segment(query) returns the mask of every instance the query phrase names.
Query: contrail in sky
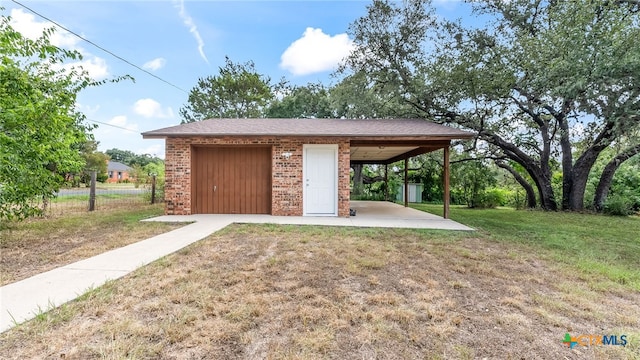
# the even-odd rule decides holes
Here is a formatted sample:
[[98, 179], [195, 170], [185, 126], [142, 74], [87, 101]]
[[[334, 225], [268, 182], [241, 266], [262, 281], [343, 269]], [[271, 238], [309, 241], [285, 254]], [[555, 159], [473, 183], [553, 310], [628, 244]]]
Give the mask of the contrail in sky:
[[201, 56], [205, 62], [209, 63], [207, 58], [203, 50], [205, 44], [201, 37], [199, 32], [192, 18], [185, 9], [184, 4], [184, 0], [174, 0], [173, 2], [175, 7], [179, 10], [179, 15], [183, 22], [189, 29], [190, 33], [192, 33], [198, 44], [198, 50]]

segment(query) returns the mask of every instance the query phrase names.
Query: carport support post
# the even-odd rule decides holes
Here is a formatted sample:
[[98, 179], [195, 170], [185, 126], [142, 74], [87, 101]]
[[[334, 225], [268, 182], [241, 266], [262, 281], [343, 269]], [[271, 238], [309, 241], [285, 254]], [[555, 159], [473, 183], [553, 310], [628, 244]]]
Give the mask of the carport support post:
[[385, 164], [384, 180], [385, 186], [385, 191], [384, 193], [385, 197], [385, 201], [389, 201], [389, 197], [388, 180], [388, 164]]
[[449, 146], [444, 147], [444, 157], [443, 161], [444, 167], [444, 173], [443, 175], [444, 187], [443, 201], [444, 205], [443, 216], [445, 219], [449, 219], [450, 185], [449, 180], [450, 174], [449, 151]]
[[408, 158], [405, 158], [404, 161], [404, 206], [408, 208]]

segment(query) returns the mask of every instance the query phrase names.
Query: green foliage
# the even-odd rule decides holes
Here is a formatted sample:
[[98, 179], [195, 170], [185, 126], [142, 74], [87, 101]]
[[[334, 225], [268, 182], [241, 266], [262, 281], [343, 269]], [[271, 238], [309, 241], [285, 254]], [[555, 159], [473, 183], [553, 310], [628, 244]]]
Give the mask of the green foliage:
[[84, 116], [76, 111], [76, 96], [79, 91], [95, 84], [82, 69], [64, 70], [59, 66], [63, 61], [81, 59], [81, 53], [57, 48], [49, 40], [53, 33], [53, 29], [45, 30], [39, 40], [26, 39], [9, 25], [9, 18], [3, 16], [0, 20], [0, 219], [20, 219], [41, 213], [42, 209], [33, 205], [35, 199], [48, 201], [65, 181], [61, 174], [78, 173], [83, 167], [85, 162], [76, 149], [88, 140], [87, 130], [91, 128], [84, 123]]
[[495, 194], [487, 194], [486, 189], [496, 184], [496, 170], [487, 163], [479, 160], [473, 160], [451, 164], [451, 192], [452, 202], [457, 204], [464, 203], [471, 208], [479, 207], [483, 208], [488, 207], [494, 207], [500, 204]]
[[332, 108], [329, 95], [329, 91], [321, 84], [310, 84], [303, 86], [294, 86], [290, 88], [284, 88], [279, 91], [285, 95], [280, 99], [273, 100], [266, 111], [266, 116], [270, 118], [334, 118], [335, 114]]
[[[640, 156], [637, 155], [620, 164], [614, 175], [608, 190], [609, 197], [617, 195], [626, 199], [631, 203], [631, 208], [635, 211], [640, 211]], [[593, 170], [589, 175], [585, 197], [589, 199], [594, 199], [596, 188], [599, 184], [600, 180], [600, 175], [607, 164], [613, 160], [615, 155], [621, 150], [611, 147], [604, 150], [594, 165]]]
[[606, 201], [605, 200], [603, 211], [605, 214], [617, 216], [626, 216], [634, 214], [633, 207], [633, 199], [626, 196], [617, 194], [609, 195]]
[[[164, 161], [160, 160], [148, 164], [143, 168], [143, 172], [147, 174], [147, 177], [145, 182], [150, 190], [151, 186], [151, 176], [156, 176], [156, 201], [159, 202], [164, 199], [165, 179], [165, 165]], [[150, 201], [151, 197], [151, 193], [147, 191], [144, 195], [146, 200]]]
[[[80, 148], [81, 155], [85, 162], [85, 166], [81, 174], [79, 181], [86, 184], [90, 183], [90, 175], [93, 170], [97, 172], [96, 180], [99, 182], [104, 182], [108, 178], [107, 173], [107, 161], [109, 160], [109, 156], [101, 152], [97, 151], [97, 142], [95, 141], [91, 140], [84, 143]], [[76, 186], [79, 184], [74, 184], [72, 185]]]
[[507, 204], [508, 198], [510, 194], [509, 190], [497, 188], [487, 189], [477, 195], [476, 199], [474, 199], [474, 208], [495, 208], [499, 206], [503, 206]]
[[147, 182], [147, 178], [148, 176], [146, 172], [144, 171], [143, 167], [138, 164], [134, 164], [131, 168], [129, 175], [134, 178], [135, 189], [136, 188], [138, 188], [140, 184], [143, 184]]
[[114, 148], [105, 151], [106, 155], [108, 155], [112, 161], [120, 162], [128, 166], [132, 167], [135, 165], [139, 165], [143, 167], [150, 163], [161, 161], [163, 160], [152, 156], [148, 154], [136, 154], [131, 151]]
[[401, 99], [396, 93], [384, 90], [379, 86], [372, 84], [369, 75], [362, 70], [344, 77], [337, 85], [330, 89], [330, 94], [331, 106], [337, 118], [409, 118], [417, 117], [415, 110]]
[[370, 165], [362, 167], [363, 184], [358, 184], [354, 182], [351, 194], [351, 200], [366, 200], [379, 201], [386, 200], [388, 194], [388, 199], [392, 201], [395, 199], [398, 187], [403, 181], [397, 172], [397, 170], [392, 163], [389, 167], [387, 178], [387, 185], [384, 181], [384, 172], [385, 167], [381, 165]]
[[269, 78], [257, 73], [253, 62], [234, 63], [226, 56], [225, 66], [219, 68], [219, 75], [199, 79], [196, 86], [190, 91], [187, 103], [179, 110], [182, 118], [182, 123], [186, 123], [204, 120], [212, 118], [256, 118], [264, 116], [265, 108], [273, 97], [273, 93]]
[[640, 211], [640, 157], [636, 156], [634, 159], [621, 165], [614, 175], [609, 194], [615, 196], [620, 196], [625, 198], [629, 202], [630, 206], [633, 211]]

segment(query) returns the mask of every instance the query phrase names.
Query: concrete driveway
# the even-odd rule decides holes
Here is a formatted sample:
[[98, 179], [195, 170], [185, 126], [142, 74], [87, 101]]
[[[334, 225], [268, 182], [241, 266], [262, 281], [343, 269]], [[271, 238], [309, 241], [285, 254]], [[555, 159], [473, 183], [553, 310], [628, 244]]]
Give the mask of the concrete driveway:
[[449, 219], [445, 219], [439, 216], [399, 205], [394, 203], [381, 201], [351, 201], [351, 208], [356, 210], [356, 215], [348, 218], [335, 217], [293, 216], [254, 215], [238, 214], [207, 214], [185, 215], [170, 215], [157, 217], [146, 221], [178, 222], [219, 221], [227, 221], [231, 223], [262, 223], [300, 225], [340, 226], [361, 227], [400, 228], [456, 230], [470, 231], [474, 229]]

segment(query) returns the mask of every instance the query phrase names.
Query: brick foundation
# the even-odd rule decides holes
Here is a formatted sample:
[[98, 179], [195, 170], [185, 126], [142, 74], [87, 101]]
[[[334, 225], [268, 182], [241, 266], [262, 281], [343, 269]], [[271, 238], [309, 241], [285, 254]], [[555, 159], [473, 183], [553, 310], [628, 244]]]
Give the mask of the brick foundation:
[[[292, 137], [279, 138], [273, 137], [246, 137], [242, 138], [232, 137], [171, 137], [166, 139], [165, 180], [165, 214], [170, 215], [186, 215], [191, 214], [191, 185], [192, 147], [197, 146], [215, 146], [270, 145], [272, 149], [272, 215], [303, 216], [303, 144], [338, 144], [338, 216], [349, 217], [350, 179], [350, 142], [348, 138]], [[282, 157], [281, 153], [291, 153], [290, 159], [286, 159]]]

